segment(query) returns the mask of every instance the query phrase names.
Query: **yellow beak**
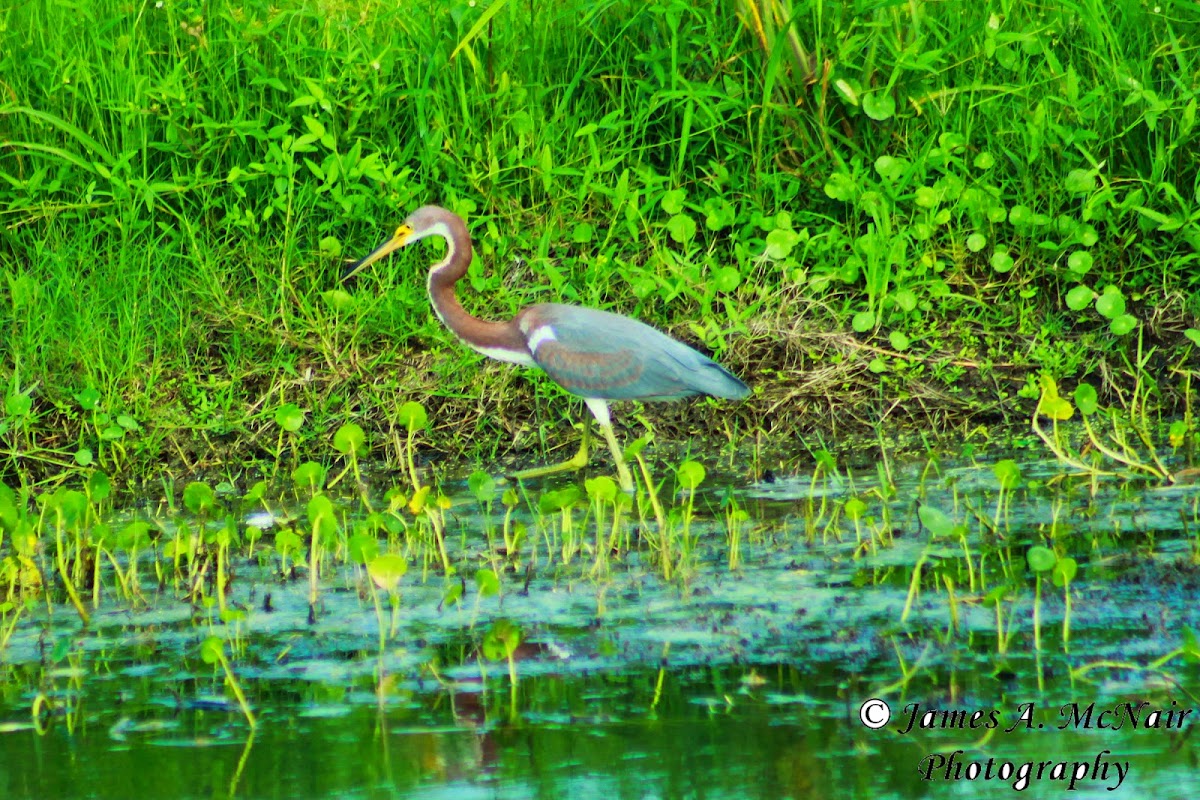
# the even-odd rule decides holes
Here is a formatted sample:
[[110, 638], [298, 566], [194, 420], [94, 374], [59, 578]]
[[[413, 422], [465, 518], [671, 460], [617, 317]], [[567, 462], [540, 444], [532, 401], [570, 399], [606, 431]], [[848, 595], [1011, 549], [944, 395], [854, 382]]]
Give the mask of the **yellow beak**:
[[344, 283], [363, 269], [386, 256], [398, 248], [407, 244], [414, 230], [406, 222], [398, 228], [391, 238], [386, 241], [364, 258], [350, 265], [344, 271], [341, 279]]

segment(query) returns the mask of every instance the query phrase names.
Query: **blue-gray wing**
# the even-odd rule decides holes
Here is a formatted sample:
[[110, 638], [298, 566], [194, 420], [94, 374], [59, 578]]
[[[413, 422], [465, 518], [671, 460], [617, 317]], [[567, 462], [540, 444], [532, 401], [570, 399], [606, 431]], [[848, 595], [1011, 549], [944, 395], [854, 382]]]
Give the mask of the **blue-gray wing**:
[[703, 394], [740, 400], [749, 393], [748, 387], [723, 367], [692, 348], [649, 326], [631, 318], [590, 308], [555, 304], [540, 304], [524, 310], [518, 320], [536, 363], [557, 383], [570, 392], [583, 397], [610, 400], [670, 400]]

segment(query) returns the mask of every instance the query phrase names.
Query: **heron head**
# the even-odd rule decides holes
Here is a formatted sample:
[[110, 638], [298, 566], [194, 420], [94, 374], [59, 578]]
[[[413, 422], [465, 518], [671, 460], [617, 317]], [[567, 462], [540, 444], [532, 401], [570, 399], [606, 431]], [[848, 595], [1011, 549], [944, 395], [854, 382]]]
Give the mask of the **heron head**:
[[437, 206], [424, 206], [412, 212], [395, 231], [392, 236], [363, 259], [348, 266], [343, 274], [342, 281], [348, 280], [363, 269], [399, 248], [432, 235], [441, 235], [449, 240], [450, 234], [446, 219], [451, 213]]

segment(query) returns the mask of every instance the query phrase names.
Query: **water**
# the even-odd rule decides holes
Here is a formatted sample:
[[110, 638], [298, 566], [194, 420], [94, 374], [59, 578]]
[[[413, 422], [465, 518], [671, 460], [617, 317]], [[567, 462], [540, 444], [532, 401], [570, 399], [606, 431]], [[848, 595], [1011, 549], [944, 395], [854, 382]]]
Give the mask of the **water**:
[[[1184, 654], [1152, 664], [1187, 643], [1185, 630], [1197, 627], [1197, 487], [1158, 488], [1069, 480], [1053, 462], [1025, 462], [1023, 488], [1003, 493], [989, 466], [911, 464], [896, 471], [892, 493], [877, 472], [827, 477], [805, 476], [736, 488], [731, 494], [745, 512], [739, 569], [730, 570], [723, 488], [699, 495], [694, 558], [685, 577], [665, 582], [646, 542], [597, 562], [585, 546], [565, 564], [555, 556], [562, 517], [517, 515], [529, 529], [522, 563], [513, 570], [486, 545], [485, 527], [497, 534], [503, 510], [484, 515], [473, 500], [456, 500], [447, 531], [454, 564], [500, 568], [501, 594], [480, 597], [469, 574], [447, 580], [415, 559], [400, 585], [396, 635], [380, 651], [378, 618], [363, 568], [344, 564], [326, 572], [311, 620], [306, 570], [283, 576], [265, 536], [256, 554], [235, 556], [228, 603], [245, 617], [224, 623], [211, 601], [186, 602], [142, 565], [143, 603], [125, 604], [108, 595], [85, 630], [67, 602], [37, 602], [18, 620], [0, 666], [0, 792], [4, 798], [244, 797], [631, 798], [992, 797], [1012, 790], [1029, 764], [1028, 796], [1059, 796], [1078, 772], [1071, 797], [1191, 797], [1199, 787], [1192, 718], [1200, 715], [1196, 665]], [[1031, 544], [1051, 544], [1080, 563], [1071, 587], [1070, 638], [1063, 642], [1064, 590], [1043, 579], [1040, 597], [1022, 559]], [[259, 721], [252, 733], [220, 671], [200, 658], [200, 642], [218, 634]], [[934, 537], [917, 512], [922, 505], [942, 510], [966, 535]], [[487, 658], [489, 633], [520, 631], [512, 663]], [[864, 725], [859, 710], [872, 697], [888, 702], [893, 719], [879, 731]], [[584, 543], [596, 540], [594, 527], [581, 511], [573, 521]], [[905, 734], [912, 704], [935, 715]], [[1144, 727], [1155, 706], [1175, 713], [1155, 727]], [[992, 589], [1013, 584], [1001, 601], [1001, 633]], [[1119, 713], [1144, 701], [1140, 726]], [[448, 586], [465, 586], [462, 603], [446, 603]], [[1035, 602], [1041, 630], [1040, 651], [1032, 637]], [[847, 509], [851, 496], [865, 501], [862, 514]]]

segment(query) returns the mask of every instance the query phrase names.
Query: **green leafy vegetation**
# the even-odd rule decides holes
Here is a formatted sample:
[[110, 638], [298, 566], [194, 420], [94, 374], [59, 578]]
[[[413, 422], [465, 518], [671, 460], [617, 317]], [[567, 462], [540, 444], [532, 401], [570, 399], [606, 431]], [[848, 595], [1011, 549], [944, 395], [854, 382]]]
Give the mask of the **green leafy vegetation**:
[[[1160, 375], [1152, 404], [1164, 413], [1179, 412], [1196, 367], [1199, 220], [1196, 113], [1199, 65], [1186, 45], [1200, 18], [1193, 4], [1125, 4], [800, 6], [786, 0], [411, 4], [363, 8], [336, 3], [172, 0], [135, 7], [105, 0], [78, 6], [19, 2], [0, 11], [0, 328], [0, 460], [19, 484], [98, 467], [117, 478], [169, 460], [190, 473], [222, 460], [279, 462], [284, 449], [308, 454], [351, 420], [367, 434], [343, 439], [346, 468], [357, 474], [360, 456], [397, 454], [389, 445], [408, 431], [403, 403], [419, 400], [441, 421], [430, 442], [440, 450], [482, 457], [570, 434], [546, 396], [558, 390], [463, 350], [427, 311], [421, 255], [407, 254], [347, 291], [335, 282], [342, 260], [363, 253], [417, 204], [437, 201], [468, 217], [479, 255], [461, 289], [469, 309], [500, 318], [535, 300], [577, 302], [631, 313], [712, 351], [757, 388], [750, 404], [723, 409], [725, 439], [807, 425], [838, 432], [904, 418], [942, 429], [980, 420], [1019, 422], [1033, 414], [1041, 371], [1070, 387], [1087, 380], [1110, 406], [1148, 370]], [[704, 427], [707, 400], [686, 411], [654, 411], [672, 435]]]

